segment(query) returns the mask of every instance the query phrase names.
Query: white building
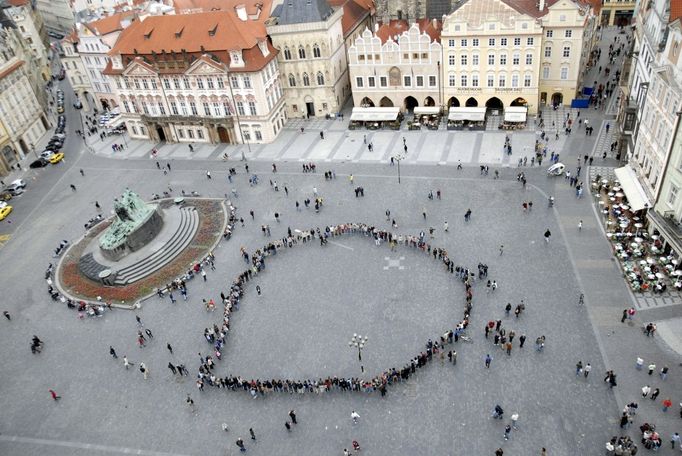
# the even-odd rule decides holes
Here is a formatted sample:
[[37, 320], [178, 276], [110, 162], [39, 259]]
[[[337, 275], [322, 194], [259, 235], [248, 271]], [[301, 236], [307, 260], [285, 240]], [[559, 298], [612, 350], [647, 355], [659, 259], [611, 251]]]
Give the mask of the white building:
[[16, 24], [17, 28], [25, 42], [31, 50], [42, 79], [44, 81], [50, 80], [51, 74], [48, 56], [51, 57], [52, 52], [50, 48], [47, 33], [41, 13], [34, 8], [30, 0], [10, 0], [6, 12], [8, 17]]
[[64, 34], [65, 35], [73, 27], [74, 21], [74, 17], [71, 5], [70, 0], [36, 0], [36, 7], [40, 12], [44, 20], [45, 25], [48, 31]]
[[111, 61], [104, 71], [120, 101], [122, 116], [132, 137], [157, 141], [182, 142], [241, 143], [247, 141], [261, 143], [272, 142], [284, 125], [286, 116], [276, 56], [277, 52], [268, 41], [263, 24], [238, 17], [234, 11], [215, 11], [203, 13], [166, 16], [153, 16], [135, 22], [123, 31], [109, 55]]
[[348, 78], [348, 68], [344, 43], [342, 24], [343, 8], [334, 9], [324, 0], [286, 0], [273, 14], [272, 18], [267, 22], [267, 31], [274, 45], [279, 51], [278, 58], [287, 111], [290, 117], [320, 116], [339, 112], [344, 102], [350, 94]]
[[3, 25], [0, 29], [0, 121], [6, 129], [9, 140], [0, 154], [5, 162], [22, 159], [29, 153], [34, 150], [35, 146], [46, 131], [49, 125], [42, 106], [36, 94], [30, 67], [31, 63], [22, 57], [27, 54], [22, 37], [12, 26]]
[[376, 34], [366, 29], [348, 50], [349, 68], [353, 94], [354, 105], [368, 107], [400, 107], [404, 110], [410, 110], [418, 106], [441, 106], [440, 64], [442, 57], [442, 48], [439, 41], [440, 33], [440, 24], [436, 21], [420, 21], [408, 27], [406, 21], [394, 20], [376, 27]]

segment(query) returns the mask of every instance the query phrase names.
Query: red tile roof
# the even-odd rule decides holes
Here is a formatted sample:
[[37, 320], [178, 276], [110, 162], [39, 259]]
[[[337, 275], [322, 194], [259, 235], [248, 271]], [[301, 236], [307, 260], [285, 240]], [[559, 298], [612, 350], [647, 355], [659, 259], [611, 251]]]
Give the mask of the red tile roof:
[[[380, 24], [379, 28], [376, 33], [376, 36], [378, 36], [384, 44], [390, 37], [392, 39], [396, 36], [400, 35], [404, 32], [409, 30], [411, 26], [406, 20], [390, 20], [388, 23]], [[433, 21], [426, 19], [421, 19], [417, 21], [420, 32], [428, 34], [433, 42], [434, 39], [439, 42], [442, 29], [442, 23], [437, 20], [434, 28]]]
[[22, 6], [26, 5], [30, 3], [30, 0], [9, 0], [6, 2], [10, 4], [10, 5], [15, 7]]
[[356, 28], [358, 24], [368, 16], [374, 14], [375, 9], [373, 0], [328, 0], [328, 4], [333, 7], [343, 7], [342, 27], [345, 38]]
[[669, 22], [672, 22], [677, 19], [682, 18], [682, 0], [670, 0], [670, 15]]
[[119, 12], [106, 17], [86, 23], [85, 26], [96, 34], [105, 35], [117, 31], [123, 30], [124, 28], [121, 21], [128, 18], [134, 18], [137, 14], [133, 12]]

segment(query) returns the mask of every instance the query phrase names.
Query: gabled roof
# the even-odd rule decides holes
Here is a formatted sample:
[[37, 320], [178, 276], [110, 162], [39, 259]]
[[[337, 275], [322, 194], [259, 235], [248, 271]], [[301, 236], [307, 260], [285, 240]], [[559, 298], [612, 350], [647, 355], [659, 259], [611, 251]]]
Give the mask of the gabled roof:
[[326, 0], [285, 0], [280, 9], [277, 24], [282, 25], [305, 23], [324, 22], [335, 12]]
[[135, 17], [137, 13], [131, 12], [120, 12], [97, 20], [91, 21], [85, 24], [84, 25], [93, 33], [97, 35], [106, 35], [115, 31], [119, 31], [123, 30], [122, 20]]
[[360, 22], [364, 20], [367, 16], [375, 13], [374, 0], [327, 0], [332, 7], [343, 7], [342, 28], [345, 37], [355, 29]]
[[149, 54], [163, 51], [172, 52], [202, 53], [211, 51], [240, 50], [250, 49], [257, 45], [259, 40], [264, 40], [266, 36], [265, 27], [260, 22], [244, 22], [238, 19], [233, 12], [225, 11], [208, 12], [192, 14], [151, 16], [142, 21], [136, 21], [123, 31], [110, 54]]
[[[410, 29], [411, 25], [405, 20], [391, 20], [387, 23], [380, 24], [379, 28], [375, 34], [384, 44], [389, 38], [392, 39], [396, 36], [399, 36]], [[420, 33], [424, 33], [428, 34], [431, 40], [440, 42], [440, 37], [442, 29], [442, 22], [436, 21], [435, 27], [432, 20], [425, 19], [421, 19], [416, 22], [419, 27]]]

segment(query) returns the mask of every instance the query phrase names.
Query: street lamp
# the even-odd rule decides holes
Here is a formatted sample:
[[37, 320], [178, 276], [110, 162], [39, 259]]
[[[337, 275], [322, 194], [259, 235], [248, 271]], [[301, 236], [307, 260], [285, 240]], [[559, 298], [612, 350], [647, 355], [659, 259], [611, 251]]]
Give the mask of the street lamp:
[[400, 167], [400, 163], [405, 157], [405, 155], [400, 153], [392, 157], [397, 162], [398, 182], [400, 185], [401, 181]]
[[364, 372], [364, 367], [362, 363], [362, 350], [367, 342], [369, 337], [356, 334], [354, 334], [352, 338], [349, 342], [349, 347], [353, 348], [354, 347], [358, 349], [358, 358], [361, 365], [361, 372], [365, 373]]

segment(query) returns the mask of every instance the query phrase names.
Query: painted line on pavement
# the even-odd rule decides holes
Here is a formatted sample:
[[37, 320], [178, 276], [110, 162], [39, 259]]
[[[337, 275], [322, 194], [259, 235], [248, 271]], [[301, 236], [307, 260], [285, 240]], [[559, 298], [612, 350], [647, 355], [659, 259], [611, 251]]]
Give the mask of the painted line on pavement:
[[354, 248], [347, 246], [344, 245], [334, 241], [328, 241], [328, 243], [335, 245], [348, 250], [354, 251]]
[[47, 439], [32, 438], [26, 437], [6, 435], [0, 435], [0, 441], [58, 447], [72, 448], [95, 451], [124, 454], [133, 454], [149, 456], [188, 456], [183, 454], [162, 452], [122, 447], [118, 447], [95, 444]]

